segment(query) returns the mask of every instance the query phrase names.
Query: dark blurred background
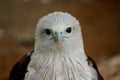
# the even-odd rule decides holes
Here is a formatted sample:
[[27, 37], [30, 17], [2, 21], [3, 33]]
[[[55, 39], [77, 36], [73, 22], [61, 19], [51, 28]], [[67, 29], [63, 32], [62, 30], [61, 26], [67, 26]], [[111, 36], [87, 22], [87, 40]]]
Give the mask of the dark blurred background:
[[0, 80], [8, 80], [8, 78], [10, 70], [15, 63], [25, 54], [33, 49], [34, 45], [34, 31], [36, 27], [36, 24], [39, 18], [51, 12], [56, 11], [63, 11], [71, 13], [74, 16], [80, 21], [82, 28], [84, 43], [86, 54], [90, 55], [96, 61], [98, 66], [101, 73], [105, 79], [106, 80], [120, 80], [120, 1], [118, 0], [0, 0]]

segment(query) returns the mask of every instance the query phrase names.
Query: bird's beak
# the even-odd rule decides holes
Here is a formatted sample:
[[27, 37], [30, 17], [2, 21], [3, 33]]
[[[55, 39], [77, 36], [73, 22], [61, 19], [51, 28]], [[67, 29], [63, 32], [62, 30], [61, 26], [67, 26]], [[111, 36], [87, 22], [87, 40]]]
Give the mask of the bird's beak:
[[60, 44], [61, 44], [61, 43], [63, 39], [63, 37], [62, 32], [60, 32], [56, 31], [54, 34], [54, 38], [57, 43]]

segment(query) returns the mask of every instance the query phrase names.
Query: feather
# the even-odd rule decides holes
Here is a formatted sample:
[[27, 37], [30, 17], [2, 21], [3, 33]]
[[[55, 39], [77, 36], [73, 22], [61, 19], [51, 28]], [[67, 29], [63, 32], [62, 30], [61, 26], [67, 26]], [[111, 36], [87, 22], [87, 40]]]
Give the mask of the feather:
[[25, 55], [15, 64], [11, 70], [9, 78], [9, 80], [24, 80], [25, 73], [27, 72], [27, 67], [30, 61], [31, 53], [32, 55], [33, 51]]
[[96, 70], [98, 75], [98, 80], [105, 80], [103, 78], [99, 72], [99, 71], [95, 62], [90, 56], [86, 56], [88, 57], [87, 60], [88, 61], [88, 65]]

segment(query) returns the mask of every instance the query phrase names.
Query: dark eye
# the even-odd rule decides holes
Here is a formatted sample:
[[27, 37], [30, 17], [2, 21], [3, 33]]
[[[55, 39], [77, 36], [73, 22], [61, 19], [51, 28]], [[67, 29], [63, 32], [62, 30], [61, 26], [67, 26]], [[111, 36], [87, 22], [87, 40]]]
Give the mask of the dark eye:
[[71, 33], [72, 30], [71, 27], [68, 27], [66, 30], [67, 33]]
[[51, 30], [47, 29], [45, 29], [45, 33], [48, 35], [52, 34], [51, 33]]

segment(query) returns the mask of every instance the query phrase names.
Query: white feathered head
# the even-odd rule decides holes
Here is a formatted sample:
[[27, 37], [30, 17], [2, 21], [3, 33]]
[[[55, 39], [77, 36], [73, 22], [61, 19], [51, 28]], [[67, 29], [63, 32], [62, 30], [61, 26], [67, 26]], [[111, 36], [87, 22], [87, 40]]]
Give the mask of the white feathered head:
[[83, 50], [83, 45], [81, 33], [79, 21], [74, 17], [68, 13], [64, 12], [55, 12], [51, 13], [41, 18], [38, 22], [37, 27], [35, 33], [35, 51], [38, 51], [42, 53], [47, 51], [51, 52], [50, 51], [54, 52], [59, 51], [69, 50], [73, 50], [79, 47], [80, 49], [80, 46]]

